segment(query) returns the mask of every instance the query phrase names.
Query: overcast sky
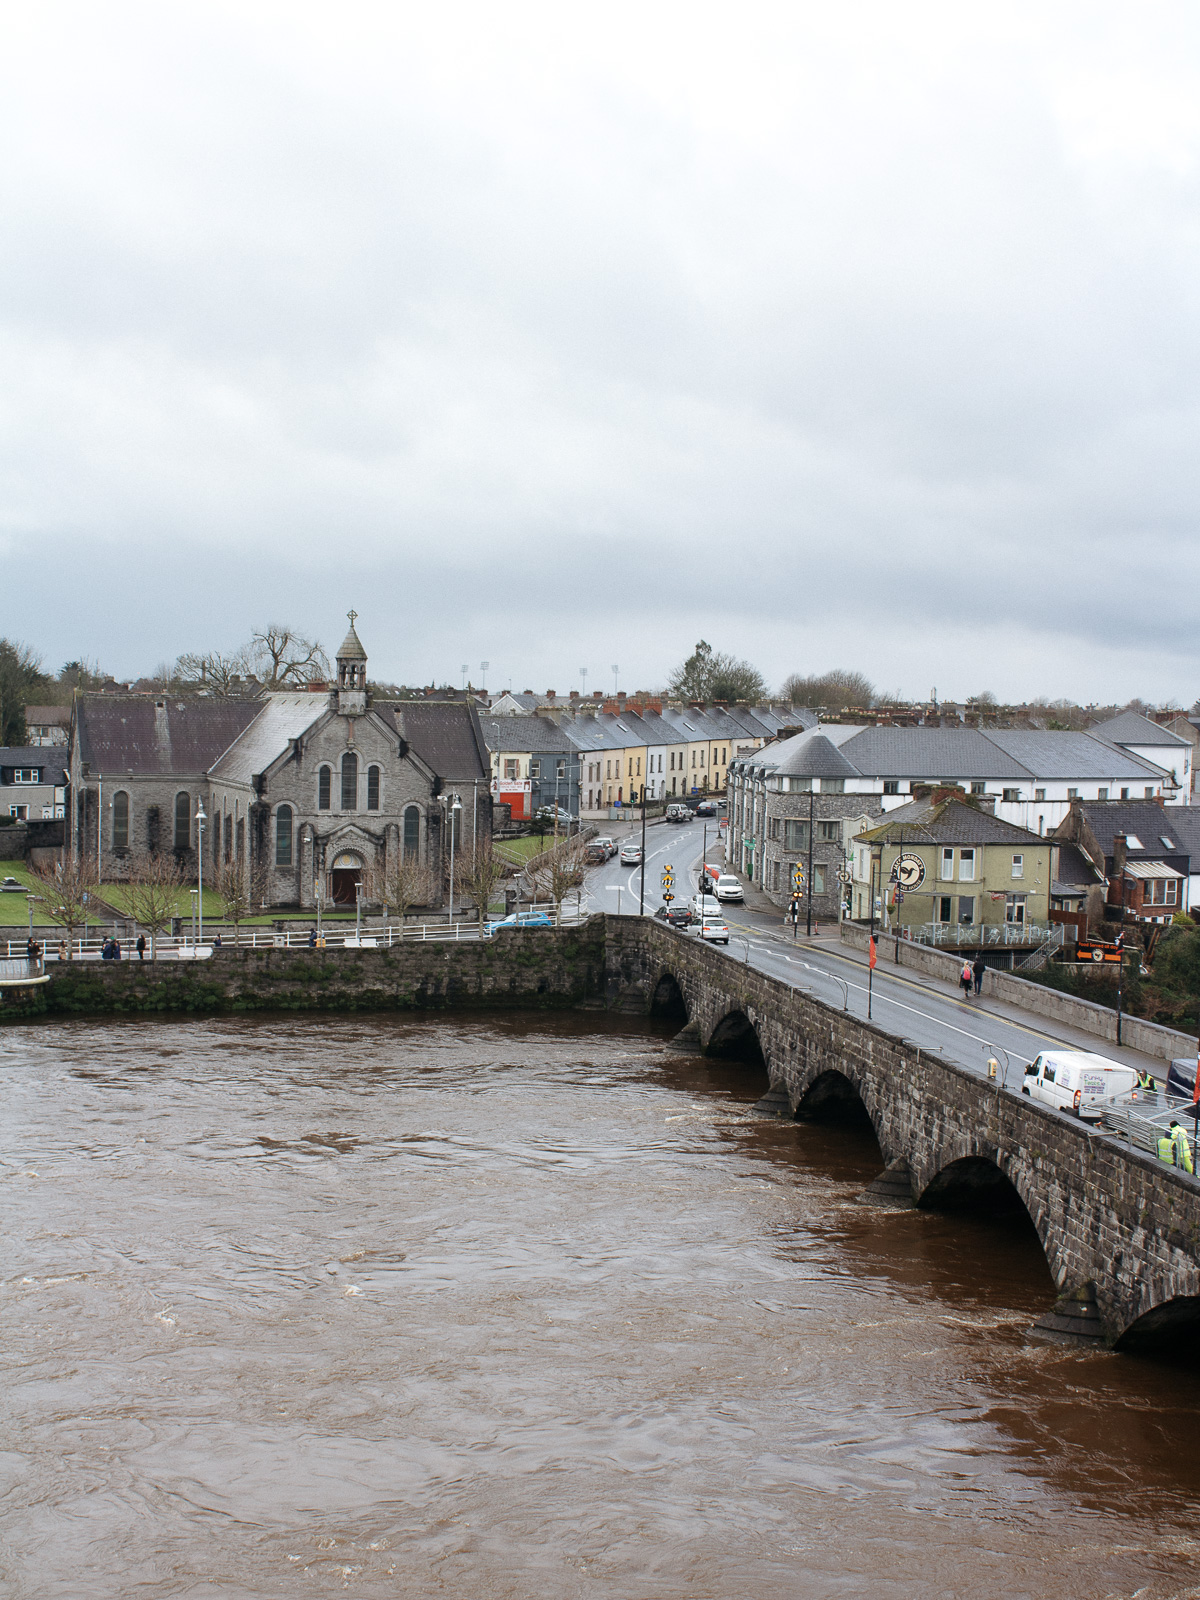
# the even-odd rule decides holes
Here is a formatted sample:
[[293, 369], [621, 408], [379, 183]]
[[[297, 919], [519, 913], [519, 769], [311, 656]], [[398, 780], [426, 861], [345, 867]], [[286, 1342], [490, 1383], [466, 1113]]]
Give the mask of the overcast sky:
[[286, 619], [337, 646], [354, 605], [374, 677], [455, 683], [488, 659], [488, 686], [587, 688], [657, 686], [699, 638], [754, 661], [774, 686], [789, 672], [853, 666], [890, 691], [1192, 701], [1200, 694], [1196, 602], [1200, 587], [1200, 13], [1186, 5], [606, 5], [72, 5], [0, 8], [0, 350], [0, 631], [32, 643], [51, 667], [84, 654], [124, 677], [188, 650], [235, 646], [269, 619]]

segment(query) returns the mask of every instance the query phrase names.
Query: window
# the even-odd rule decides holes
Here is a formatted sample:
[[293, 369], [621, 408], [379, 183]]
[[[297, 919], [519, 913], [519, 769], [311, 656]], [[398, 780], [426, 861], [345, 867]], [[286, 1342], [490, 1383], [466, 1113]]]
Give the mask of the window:
[[1130, 797], [1130, 789], [1127, 787], [1122, 787], [1120, 791], [1120, 798], [1127, 801]]
[[884, 795], [898, 795], [900, 792], [899, 780], [885, 780], [883, 784], [883, 791]]
[[529, 776], [532, 781], [540, 781], [541, 775], [541, 765], [540, 760], [531, 760], [529, 766]]
[[694, 749], [691, 753], [691, 763], [693, 770], [697, 765], [697, 753]]
[[1097, 800], [1107, 800], [1109, 797], [1109, 790], [1107, 786], [1098, 787], [1097, 794]]
[[1172, 879], [1145, 880], [1143, 887], [1142, 906], [1153, 906], [1174, 907], [1178, 902], [1178, 880]]
[[975, 880], [975, 849], [971, 849], [962, 849], [960, 853], [959, 876], [961, 881], [968, 882]]
[[1018, 803], [1020, 800], [1020, 791], [1016, 788], [1003, 788], [1002, 793], [1002, 803]]
[[934, 903], [935, 911], [935, 921], [942, 924], [949, 924], [952, 919], [952, 901], [950, 896], [935, 897]]
[[227, 864], [232, 860], [233, 850], [233, 819], [231, 815], [225, 815], [223, 819], [223, 848], [224, 860]]
[[506, 759], [504, 763], [504, 776], [507, 781], [516, 781], [519, 777], [519, 761], [514, 759]]
[[772, 886], [774, 890], [778, 891], [780, 887], [781, 866], [779, 861], [774, 861], [772, 868]]
[[1142, 851], [1144, 848], [1139, 836], [1131, 832], [1126, 835], [1127, 848], [1137, 851]]
[[839, 820], [827, 820], [817, 822], [817, 840], [824, 842], [839, 842], [841, 829]]
[[1012, 924], [1024, 924], [1026, 919], [1026, 894], [1011, 893], [1006, 896], [1005, 917], [1006, 922]]
[[403, 824], [403, 856], [416, 856], [419, 850], [420, 817], [419, 808], [413, 805], [405, 809]]
[[13, 784], [25, 784], [36, 785], [41, 781], [41, 769], [31, 768], [29, 769], [13, 769]]
[[958, 900], [958, 920], [960, 924], [967, 925], [973, 924], [975, 920], [975, 898], [971, 896], [960, 896]]
[[814, 864], [812, 876], [812, 895], [821, 895], [825, 893], [825, 877], [826, 869], [824, 865]]
[[721, 754], [721, 765], [727, 765], [727, 747], [722, 747]]
[[845, 792], [845, 778], [825, 778], [820, 780], [820, 792], [828, 794], [839, 794]]
[[972, 781], [970, 787], [970, 791], [972, 795], [982, 795], [986, 793], [986, 781]]
[[1035, 802], [1044, 802], [1046, 798], [1046, 792], [1045, 788], [1035, 788], [1034, 795]]
[[[1153, 799], [1155, 796], [1155, 791], [1153, 786], [1146, 786], [1144, 790], [1144, 799]], [[1073, 792], [1068, 791], [1069, 795]]]
[[[943, 848], [941, 852], [941, 868], [940, 875], [943, 880], [952, 880], [954, 875], [954, 853], [953, 848]], [[944, 920], [949, 920], [948, 916]]]
[[605, 776], [606, 780], [611, 780], [612, 776], [612, 763], [609, 759], [606, 763], [606, 769]]
[[1023, 854], [1015, 854], [1012, 856], [1011, 869], [1011, 877], [1014, 879], [1019, 879], [1023, 877]]
[[771, 818], [768, 822], [768, 837], [771, 839], [778, 839], [780, 835], [780, 820], [777, 818]]
[[787, 852], [800, 852], [807, 851], [809, 844], [809, 825], [806, 820], [788, 819], [784, 825], [784, 847]]
[[368, 767], [367, 782], [367, 810], [377, 812], [380, 808], [380, 769], [376, 764]]
[[112, 849], [117, 850], [127, 850], [129, 846], [129, 796], [125, 791], [115, 793], [112, 804]]
[[1068, 801], [1078, 799], [1078, 787], [1068, 787], [1067, 792]]
[[174, 851], [186, 851], [190, 844], [191, 810], [189, 793], [180, 791], [175, 797], [174, 810]]
[[642, 763], [641, 758], [638, 758], [637, 763], [637, 776], [641, 776], [642, 770]]
[[293, 861], [293, 848], [292, 844], [293, 828], [293, 815], [291, 807], [283, 804], [276, 811], [276, 834], [275, 865], [290, 867]]
[[331, 769], [327, 766], [323, 766], [319, 769], [318, 780], [318, 809], [324, 811], [330, 810], [331, 801]]
[[340, 808], [344, 811], [352, 811], [357, 809], [357, 787], [358, 763], [356, 754], [349, 752], [343, 755], [341, 766], [341, 797]]

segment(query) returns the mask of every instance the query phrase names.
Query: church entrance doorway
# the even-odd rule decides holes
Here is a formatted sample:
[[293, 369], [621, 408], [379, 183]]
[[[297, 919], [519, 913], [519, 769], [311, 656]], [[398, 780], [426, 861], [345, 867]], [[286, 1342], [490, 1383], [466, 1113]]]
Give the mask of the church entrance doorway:
[[335, 905], [352, 907], [356, 904], [357, 888], [362, 879], [363, 864], [360, 857], [350, 852], [343, 852], [334, 859], [330, 870], [332, 899]]

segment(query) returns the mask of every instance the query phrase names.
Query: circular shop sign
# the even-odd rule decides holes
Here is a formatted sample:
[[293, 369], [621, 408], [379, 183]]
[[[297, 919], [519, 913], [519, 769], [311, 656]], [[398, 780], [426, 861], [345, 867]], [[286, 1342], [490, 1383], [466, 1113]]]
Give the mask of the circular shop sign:
[[918, 888], [924, 880], [926, 869], [922, 857], [906, 854], [901, 856], [893, 868], [890, 876], [893, 882], [898, 881], [901, 889], [910, 890]]

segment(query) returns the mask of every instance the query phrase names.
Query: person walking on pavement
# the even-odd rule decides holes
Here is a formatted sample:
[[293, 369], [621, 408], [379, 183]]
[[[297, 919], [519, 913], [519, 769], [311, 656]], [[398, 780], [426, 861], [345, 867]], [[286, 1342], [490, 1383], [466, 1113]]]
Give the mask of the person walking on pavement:
[[974, 992], [977, 999], [981, 994], [983, 977], [986, 970], [986, 965], [982, 953], [978, 953], [972, 966], [974, 985]]
[[969, 962], [964, 961], [959, 980], [963, 990], [964, 998], [969, 998], [971, 993], [974, 978], [972, 966]]
[[146, 943], [144, 935], [139, 933], [136, 943], [136, 948], [140, 962], [145, 960]]

